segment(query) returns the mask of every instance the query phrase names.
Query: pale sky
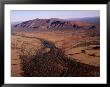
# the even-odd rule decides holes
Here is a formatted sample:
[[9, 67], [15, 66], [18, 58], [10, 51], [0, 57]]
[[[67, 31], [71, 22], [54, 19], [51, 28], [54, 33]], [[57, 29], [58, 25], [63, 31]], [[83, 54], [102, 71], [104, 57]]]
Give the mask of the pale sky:
[[41, 19], [56, 18], [66, 19], [69, 18], [77, 18], [92, 17], [97, 17], [98, 16], [99, 18], [100, 14], [100, 11], [98, 10], [68, 10], [66, 11], [67, 10], [60, 11], [62, 10], [58, 11], [60, 10], [51, 10], [53, 11], [49, 10], [45, 11], [47, 10], [42, 11], [44, 10], [37, 11], [39, 10], [26, 10], [28, 11], [24, 10], [12, 10], [11, 13], [11, 22], [17, 22], [30, 20], [38, 18]]

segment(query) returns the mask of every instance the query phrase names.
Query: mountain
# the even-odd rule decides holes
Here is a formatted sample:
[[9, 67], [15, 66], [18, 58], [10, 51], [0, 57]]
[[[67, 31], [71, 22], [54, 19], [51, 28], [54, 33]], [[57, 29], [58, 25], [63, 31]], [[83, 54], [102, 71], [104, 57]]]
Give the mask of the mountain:
[[70, 18], [65, 20], [76, 21], [86, 22], [93, 23], [100, 24], [100, 17], [87, 17], [83, 18]]
[[[62, 30], [77, 29], [94, 29], [100, 26], [96, 24], [99, 22], [97, 20], [99, 19], [95, 18], [88, 18], [74, 19], [70, 18], [72, 19], [63, 19], [55, 18], [45, 19], [41, 19], [35, 18], [37, 19], [25, 21], [20, 23], [13, 23], [12, 25], [12, 29], [27, 30], [25, 31], [30, 30], [28, 31], [33, 30]], [[94, 20], [94, 24], [93, 22]]]

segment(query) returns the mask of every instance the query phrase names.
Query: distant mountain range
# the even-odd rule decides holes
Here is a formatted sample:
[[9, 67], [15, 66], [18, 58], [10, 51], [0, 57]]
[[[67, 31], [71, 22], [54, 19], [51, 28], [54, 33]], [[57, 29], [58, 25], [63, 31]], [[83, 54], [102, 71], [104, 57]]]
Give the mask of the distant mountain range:
[[56, 18], [44, 19], [39, 19], [37, 18], [35, 19], [22, 22], [17, 22], [11, 23], [12, 27], [12, 29], [27, 30], [25, 31], [30, 30], [56, 30], [71, 29], [97, 29], [95, 28], [99, 27], [100, 23], [100, 17], [92, 17], [90, 18], [77, 18], [63, 19]]
[[84, 18], [72, 18], [66, 19], [72, 21], [77, 21], [88, 22], [93, 23], [100, 24], [100, 17], [88, 17]]

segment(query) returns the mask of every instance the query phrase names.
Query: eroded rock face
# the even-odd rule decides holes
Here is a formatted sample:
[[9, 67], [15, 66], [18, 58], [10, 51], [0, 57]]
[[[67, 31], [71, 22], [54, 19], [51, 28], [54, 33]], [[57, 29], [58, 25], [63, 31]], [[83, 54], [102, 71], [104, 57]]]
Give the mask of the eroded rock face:
[[64, 21], [66, 22], [62, 21], [54, 21], [56, 22], [52, 22], [50, 26], [49, 24], [49, 28], [52, 29], [52, 28], [59, 29], [79, 29], [77, 28], [81, 27], [76, 24], [70, 22]]
[[45, 28], [44, 30], [48, 29], [49, 30], [55, 30], [70, 29], [83, 29], [81, 28], [86, 29], [96, 29], [97, 27], [97, 26], [90, 23], [85, 22], [73, 21], [69, 21], [61, 19], [33, 19], [35, 20], [31, 20], [23, 22], [19, 24], [17, 24], [12, 27], [20, 29], [19, 28], [31, 29], [29, 30], [33, 29], [37, 30], [37, 29], [41, 30], [40, 29], [42, 30], [42, 27], [46, 27]]
[[41, 26], [45, 26], [47, 22], [47, 20], [45, 19], [33, 19], [35, 20], [31, 20], [23, 22], [19, 24], [17, 24], [13, 27], [19, 27], [24, 28], [22, 27], [27, 28], [39, 28]]

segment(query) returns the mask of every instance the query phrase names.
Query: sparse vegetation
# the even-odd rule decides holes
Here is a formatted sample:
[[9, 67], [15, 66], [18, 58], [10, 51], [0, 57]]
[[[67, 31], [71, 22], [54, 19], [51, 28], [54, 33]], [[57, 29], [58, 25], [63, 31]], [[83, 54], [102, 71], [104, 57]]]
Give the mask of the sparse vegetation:
[[35, 55], [29, 55], [31, 54], [29, 53], [33, 51], [28, 52], [27, 53], [27, 54], [24, 53], [25, 49], [24, 49], [20, 52], [23, 54], [20, 54], [21, 64], [21, 68], [23, 72], [21, 74], [22, 76], [35, 77], [35, 76], [38, 77], [40, 76], [45, 77], [43, 76], [47, 77], [50, 76], [48, 77], [55, 76], [53, 77], [60, 76], [87, 76], [99, 76], [99, 69], [100, 71], [99, 67], [96, 67], [80, 63], [75, 60], [74, 61], [67, 57], [62, 50], [58, 49], [54, 49], [48, 52], [44, 53], [41, 52], [45, 49], [40, 49], [35, 51]]
[[[29, 29], [31, 28], [22, 28], [20, 29], [24, 31], [20, 31], [19, 29], [12, 32], [11, 35], [12, 40], [11, 41], [11, 46], [12, 62], [11, 67], [12, 65], [11, 73], [12, 71], [12, 76], [16, 76], [33, 77], [97, 77], [95, 76], [99, 77], [100, 75], [100, 36], [99, 27], [95, 26], [95, 29], [91, 30], [93, 29], [86, 30], [88, 29], [83, 29], [83, 26], [84, 26], [87, 24], [87, 26], [92, 25], [88, 23], [86, 23], [75, 22], [76, 24], [73, 23], [71, 26], [79, 29], [72, 29], [67, 27], [64, 31], [63, 27], [63, 23], [65, 22], [60, 22], [60, 24], [59, 26], [59, 22], [57, 22], [58, 24], [54, 26], [48, 26], [44, 24], [43, 25], [43, 26], [38, 25], [40, 26], [38, 28], [34, 25], [30, 27], [34, 27], [30, 30]], [[27, 26], [26, 24], [30, 22], [28, 21], [27, 22], [23, 22], [25, 23], [21, 26]], [[38, 29], [38, 31], [30, 31], [34, 29]], [[47, 20], [46, 23], [50, 23], [50, 20]], [[68, 27], [70, 23], [68, 23]], [[93, 26], [90, 28], [94, 28]], [[58, 30], [54, 30], [58, 28]], [[18, 26], [17, 24], [16, 28]], [[81, 26], [82, 26], [82, 27], [78, 27]]]
[[[12, 37], [16, 37], [14, 41], [12, 43], [12, 49], [16, 49], [18, 50], [17, 53], [19, 54], [20, 64], [19, 63], [21, 72], [19, 72], [20, 76], [29, 77], [62, 77], [81, 76], [100, 76], [100, 67], [98, 66], [89, 65], [89, 64], [81, 62], [82, 61], [78, 62], [74, 57], [74, 55], [80, 55], [81, 53], [85, 53], [84, 54], [92, 57], [97, 56], [93, 53], [94, 54], [88, 54], [86, 53], [87, 49], [82, 49], [80, 52], [73, 55], [72, 53], [70, 57], [69, 57], [66, 52], [67, 47], [71, 47], [71, 45], [67, 44], [66, 43], [65, 40], [61, 40], [61, 41], [62, 42], [58, 43], [60, 41], [58, 41], [59, 39], [53, 42], [50, 36], [50, 40], [48, 37], [48, 39], [55, 44], [54, 42], [57, 42], [56, 45], [56, 47], [51, 49], [46, 47], [40, 44], [42, 43], [33, 38], [26, 38], [26, 36], [28, 34], [22, 33], [20, 38], [19, 33], [15, 35], [12, 35]], [[99, 44], [99, 42], [94, 40], [91, 40], [87, 42], [81, 41], [81, 42], [76, 44], [76, 48], [81, 46], [82, 47], [94, 45]], [[17, 59], [15, 58], [13, 58], [13, 61], [17, 61]], [[34, 41], [33, 43], [31, 42], [30, 44], [30, 40]], [[61, 44], [61, 49], [59, 46]], [[12, 66], [15, 66], [15, 64], [13, 65], [12, 63]], [[21, 37], [24, 35], [25, 37]], [[65, 45], [62, 45], [62, 44], [64, 44], [65, 42]], [[31, 35], [30, 37], [32, 37]], [[41, 35], [40, 37], [42, 37]], [[57, 44], [59, 44], [58, 46]], [[12, 55], [14, 55], [13, 53]], [[21, 38], [23, 39], [20, 39]], [[68, 45], [70, 46], [67, 46]]]

